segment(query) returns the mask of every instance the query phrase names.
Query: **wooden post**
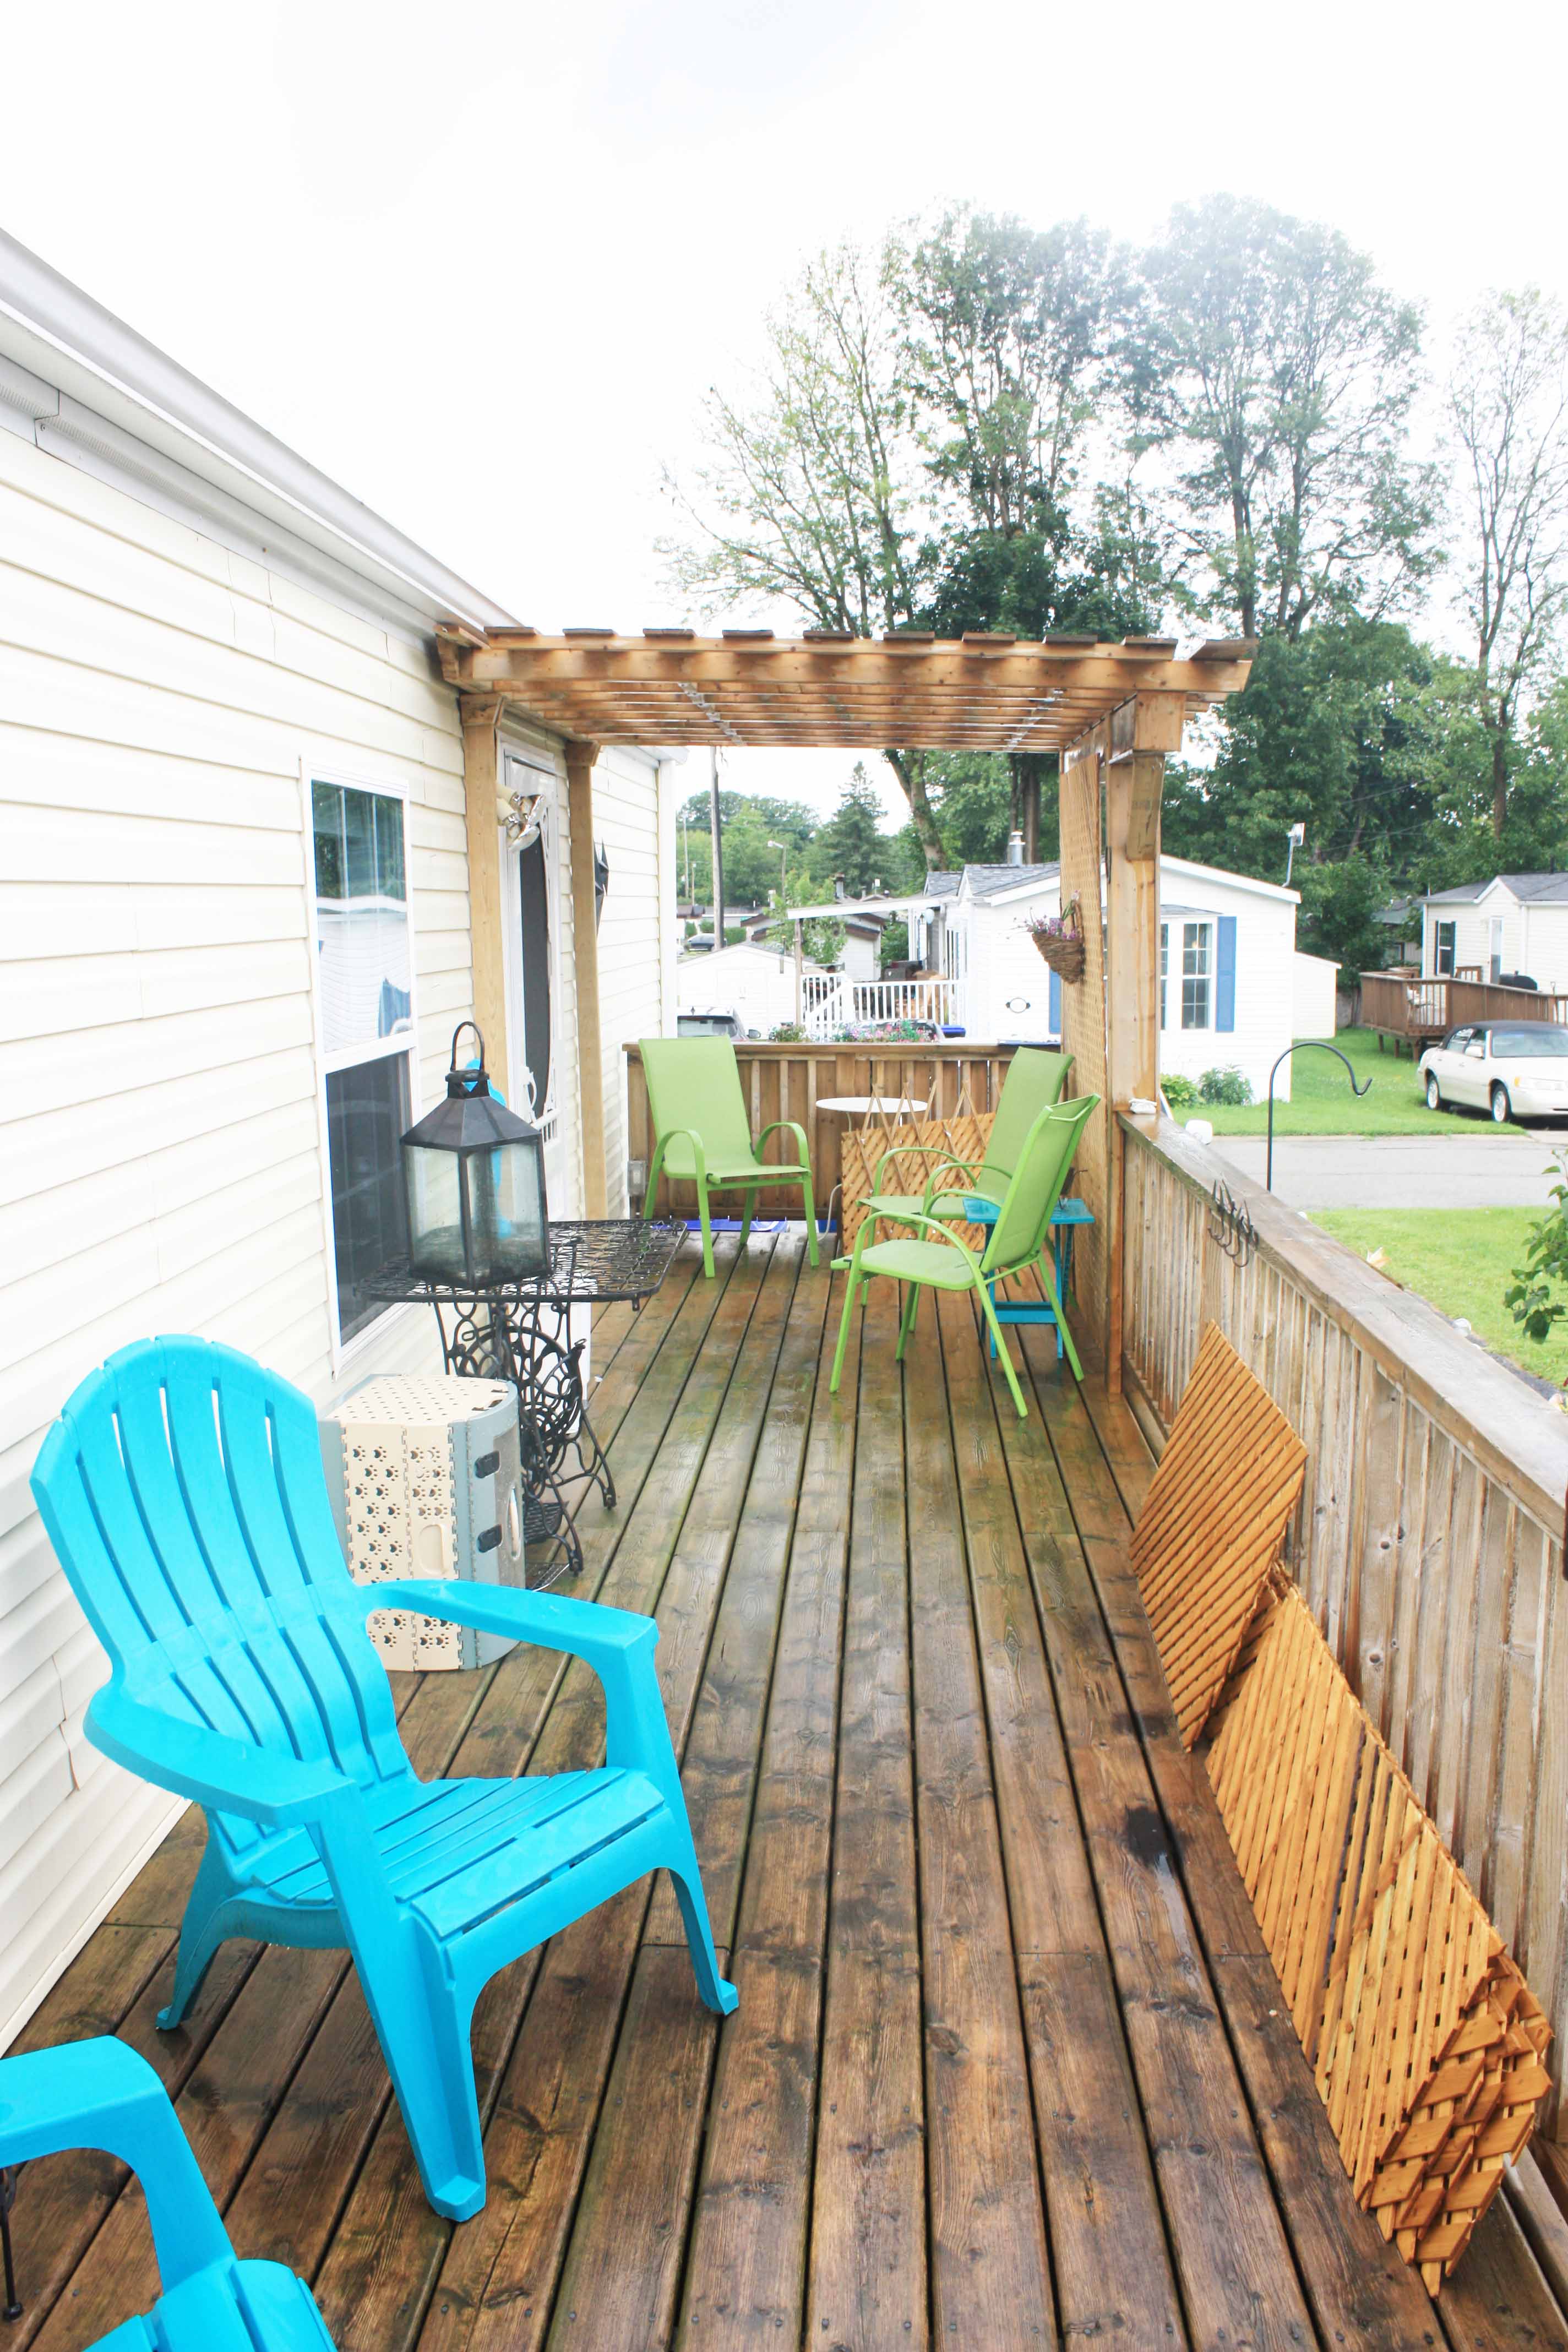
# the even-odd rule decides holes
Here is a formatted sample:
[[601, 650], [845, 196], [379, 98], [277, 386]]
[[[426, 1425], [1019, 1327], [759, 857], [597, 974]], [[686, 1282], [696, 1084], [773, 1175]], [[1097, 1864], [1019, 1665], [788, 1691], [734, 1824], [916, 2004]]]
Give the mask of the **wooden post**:
[[1112, 1395], [1121, 1389], [1124, 1263], [1123, 1141], [1119, 1118], [1135, 1098], [1157, 1102], [1159, 1077], [1160, 819], [1165, 755], [1181, 746], [1184, 713], [1182, 696], [1157, 692], [1133, 698], [1111, 714], [1110, 758], [1106, 769], [1106, 931], [1107, 1075], [1111, 1112], [1109, 1138], [1106, 1261], [1109, 1287], [1106, 1378]]
[[580, 1118], [583, 1156], [584, 1214], [592, 1219], [608, 1215], [603, 1066], [595, 918], [595, 858], [592, 776], [597, 744], [572, 738], [565, 744], [571, 866]]
[[501, 705], [500, 698], [465, 694], [459, 698], [464, 749], [464, 777], [472, 972], [471, 981], [473, 1016], [484, 1037], [489, 1067], [503, 1085], [510, 1066], [503, 938], [498, 731]]

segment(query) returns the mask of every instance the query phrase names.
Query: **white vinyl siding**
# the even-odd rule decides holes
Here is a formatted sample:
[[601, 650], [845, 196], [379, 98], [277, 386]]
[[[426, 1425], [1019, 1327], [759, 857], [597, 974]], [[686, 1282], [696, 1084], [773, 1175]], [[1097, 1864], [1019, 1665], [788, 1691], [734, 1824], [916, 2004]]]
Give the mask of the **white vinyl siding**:
[[647, 757], [618, 747], [606, 747], [595, 763], [593, 784], [595, 838], [608, 859], [608, 886], [602, 908], [597, 943], [608, 1214], [626, 1214], [626, 1043], [674, 1030], [675, 1001], [666, 998], [666, 934], [674, 930], [674, 892], [662, 890], [659, 774]]
[[[195, 1331], [252, 1351], [323, 1400], [334, 1382], [302, 786], [313, 772], [407, 795], [406, 846], [423, 1099], [438, 1091], [452, 1026], [471, 1010], [462, 748], [454, 701], [426, 652], [317, 598], [13, 435], [0, 433], [0, 2043], [37, 2002], [179, 1807], [104, 1760], [83, 1739], [80, 1715], [106, 1667], [32, 1511], [26, 1479], [45, 1429], [74, 1383], [112, 1350], [153, 1331]], [[353, 1378], [427, 1360], [430, 1318], [409, 1308], [375, 1324], [353, 1361]]]

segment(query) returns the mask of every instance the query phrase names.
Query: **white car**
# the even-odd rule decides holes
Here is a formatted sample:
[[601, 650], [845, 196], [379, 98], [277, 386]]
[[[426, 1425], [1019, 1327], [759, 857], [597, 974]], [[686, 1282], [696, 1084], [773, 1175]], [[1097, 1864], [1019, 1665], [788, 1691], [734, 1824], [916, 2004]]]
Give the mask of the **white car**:
[[1568, 1118], [1568, 1027], [1544, 1021], [1536, 1023], [1479, 1024], [1455, 1029], [1440, 1043], [1423, 1052], [1419, 1064], [1427, 1107], [1435, 1112], [1460, 1105], [1486, 1110], [1499, 1125], [1516, 1118]]

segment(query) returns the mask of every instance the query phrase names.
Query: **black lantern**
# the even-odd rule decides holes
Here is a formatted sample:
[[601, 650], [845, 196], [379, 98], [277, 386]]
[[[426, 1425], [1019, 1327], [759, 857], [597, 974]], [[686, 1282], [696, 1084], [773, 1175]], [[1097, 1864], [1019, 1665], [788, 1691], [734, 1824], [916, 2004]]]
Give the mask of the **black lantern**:
[[[446, 1098], [402, 1137], [409, 1262], [413, 1274], [465, 1291], [548, 1274], [551, 1255], [541, 1132], [491, 1095], [484, 1060], [484, 1041], [475, 1024], [465, 1021], [454, 1034]], [[461, 1070], [457, 1065], [457, 1042], [467, 1027], [479, 1040], [478, 1063]]]

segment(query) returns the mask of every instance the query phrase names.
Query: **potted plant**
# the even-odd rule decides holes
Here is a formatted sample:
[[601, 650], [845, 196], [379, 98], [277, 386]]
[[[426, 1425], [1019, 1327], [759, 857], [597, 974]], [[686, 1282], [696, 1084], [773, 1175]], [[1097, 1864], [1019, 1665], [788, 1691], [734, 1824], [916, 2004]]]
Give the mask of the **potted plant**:
[[1085, 946], [1079, 899], [1074, 896], [1058, 917], [1037, 916], [1028, 919], [1026, 926], [1041, 957], [1068, 983], [1081, 982], [1085, 966]]

